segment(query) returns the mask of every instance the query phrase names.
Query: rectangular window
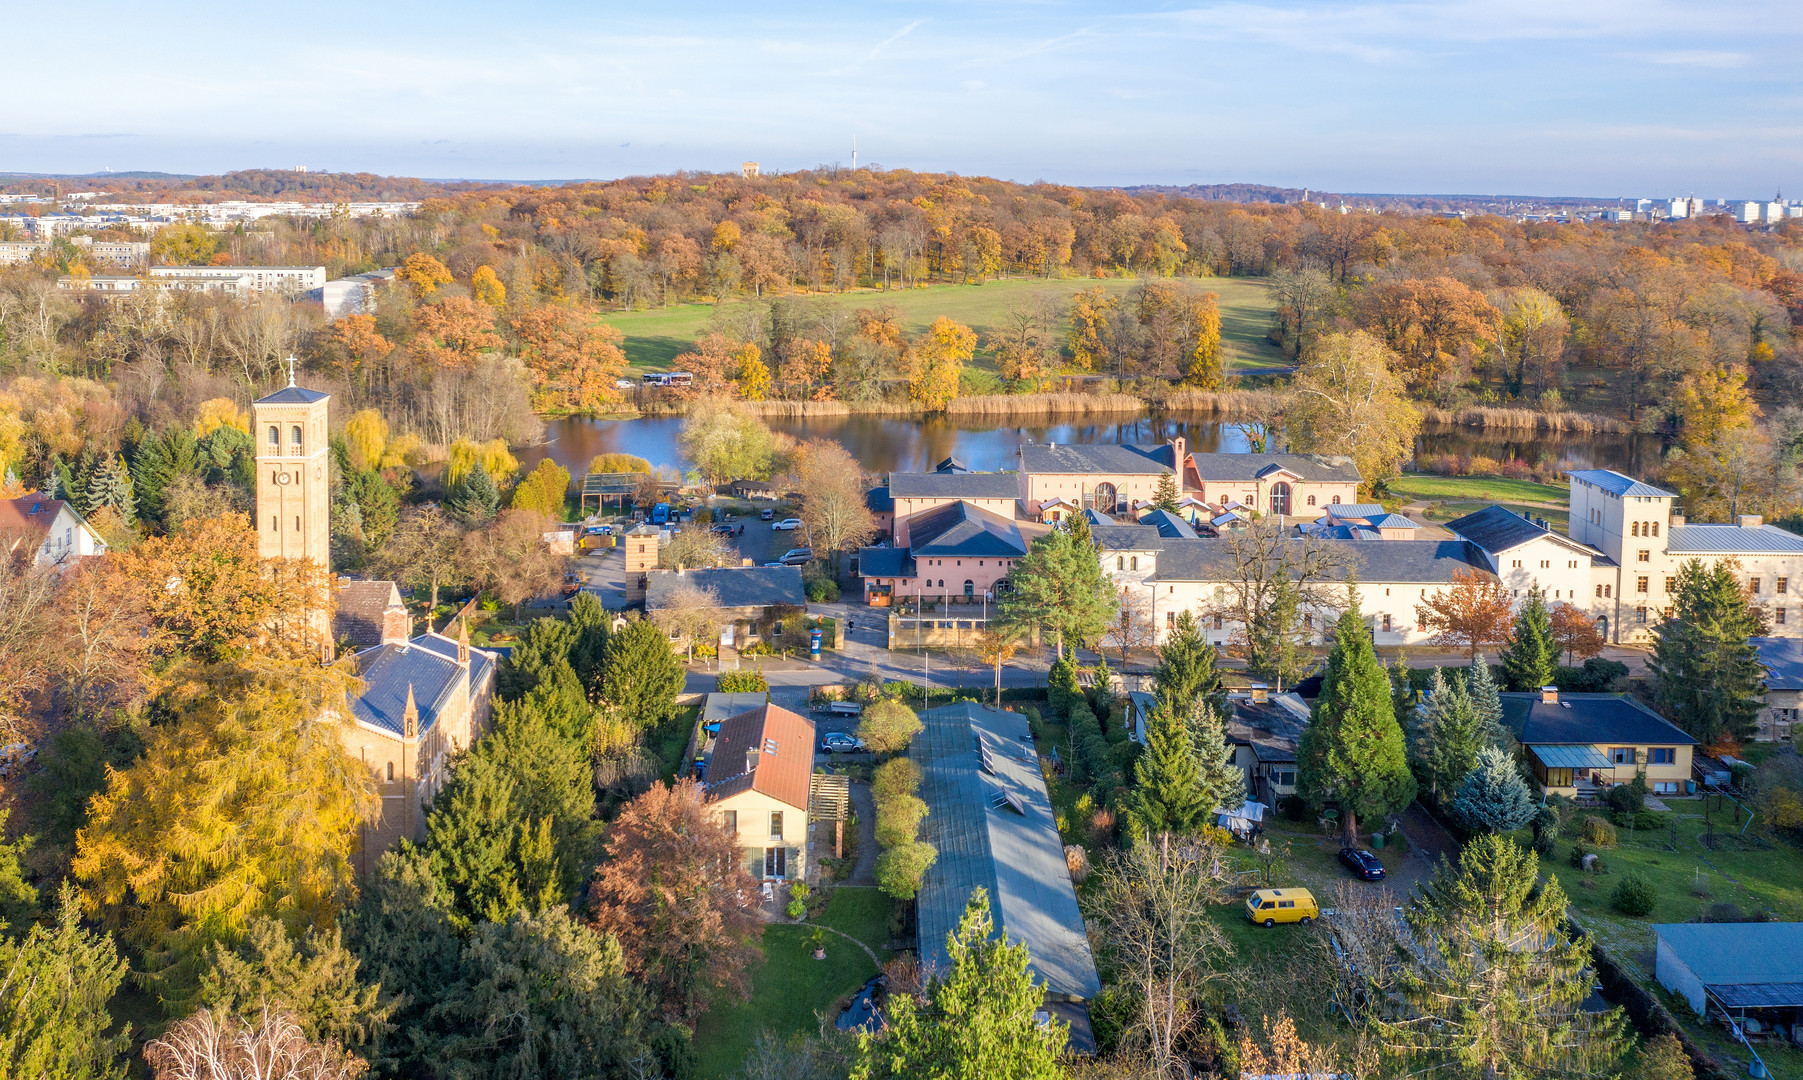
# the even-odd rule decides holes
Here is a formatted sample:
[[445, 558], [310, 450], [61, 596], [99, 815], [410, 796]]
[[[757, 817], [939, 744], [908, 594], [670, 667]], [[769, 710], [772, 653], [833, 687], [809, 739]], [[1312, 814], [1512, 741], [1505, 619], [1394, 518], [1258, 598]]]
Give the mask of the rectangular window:
[[1217, 613], [1213, 617], [1213, 629], [1218, 630], [1223, 629], [1223, 616]]
[[784, 814], [780, 811], [775, 811], [770, 813], [770, 838], [775, 839], [779, 839], [783, 838]]
[[765, 869], [764, 877], [769, 878], [786, 878], [786, 847], [771, 847], [765, 849]]
[[1679, 784], [1677, 781], [1664, 780], [1653, 782], [1652, 789], [1654, 794], [1659, 795], [1674, 795], [1679, 793]]
[[1749, 578], [1749, 583], [1748, 587], [1750, 595], [1759, 595], [1761, 583], [1761, 579], [1757, 577]]
[[737, 816], [737, 811], [733, 810], [728, 810], [723, 813], [723, 826], [725, 831], [730, 835], [737, 835], [738, 829]]
[[1774, 609], [1774, 620], [1777, 625], [1785, 625], [1787, 621], [1786, 614], [1786, 609], [1781, 607]]
[[1275, 783], [1280, 786], [1289, 787], [1294, 787], [1296, 774], [1292, 769], [1275, 772], [1274, 777]]
[[1390, 632], [1392, 627], [1392, 617], [1388, 614], [1382, 615], [1381, 629], [1385, 632]]
[[1644, 606], [1640, 606], [1635, 609], [1637, 623], [1643, 625], [1647, 623], [1648, 609]]
[[1636, 593], [1649, 593], [1649, 578], [1645, 576], [1640, 576], [1636, 578]]
[[1643, 563], [1650, 562], [1650, 551], [1646, 549], [1640, 549], [1637, 554], [1637, 561]]
[[1167, 628], [1173, 628], [1175, 612], [1166, 610], [1166, 624]]
[[1655, 747], [1649, 749], [1649, 764], [1662, 765], [1676, 764], [1676, 753], [1675, 748], [1667, 747]]
[[1635, 752], [1632, 747], [1610, 747], [1609, 752], [1609, 761], [1615, 765], [1634, 764]]
[[1425, 617], [1418, 612], [1417, 627], [1418, 632], [1425, 632], [1427, 629], [1427, 622]]
[[1778, 595], [1786, 595], [1788, 592], [1788, 578], [1782, 577], [1776, 578], [1775, 591]]

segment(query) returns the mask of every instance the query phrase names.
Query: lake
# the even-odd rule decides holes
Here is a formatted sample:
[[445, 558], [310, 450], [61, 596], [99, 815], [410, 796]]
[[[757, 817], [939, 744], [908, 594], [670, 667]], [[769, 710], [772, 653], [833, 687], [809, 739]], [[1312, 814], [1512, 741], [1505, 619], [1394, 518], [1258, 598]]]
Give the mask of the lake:
[[[1244, 434], [1230, 423], [1153, 416], [1108, 423], [1088, 422], [994, 426], [975, 421], [867, 415], [768, 420], [772, 428], [800, 438], [828, 438], [840, 442], [868, 471], [927, 471], [946, 457], [956, 457], [974, 471], [1015, 468], [1017, 447], [1024, 442], [1099, 443], [1158, 443], [1182, 434], [1191, 452], [1244, 452], [1249, 448]], [[1610, 468], [1632, 475], [1646, 475], [1662, 456], [1661, 441], [1655, 436], [1611, 434], [1577, 435], [1493, 431], [1460, 426], [1429, 426], [1417, 441], [1417, 455], [1452, 453], [1487, 456], [1500, 460], [1555, 461], [1561, 469]], [[678, 446], [682, 417], [645, 417], [629, 419], [564, 418], [546, 421], [546, 444], [517, 451], [524, 469], [549, 456], [578, 476], [596, 454], [633, 453], [657, 466], [686, 467]]]

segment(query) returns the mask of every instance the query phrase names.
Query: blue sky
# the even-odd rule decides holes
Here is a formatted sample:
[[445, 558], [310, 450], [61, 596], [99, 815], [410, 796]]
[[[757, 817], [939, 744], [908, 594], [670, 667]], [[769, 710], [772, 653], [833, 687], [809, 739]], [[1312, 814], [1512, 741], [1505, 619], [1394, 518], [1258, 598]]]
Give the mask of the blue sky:
[[1796, 0], [1677, 4], [1664, 0], [1609, 0], [1122, 3], [606, 4], [561, 3], [269, 5], [93, 1], [74, 11], [40, 3], [8, 16], [12, 47], [0, 74], [0, 170], [82, 172], [107, 168], [206, 172], [291, 165], [437, 177], [560, 178], [736, 168], [743, 159], [781, 170], [849, 160], [854, 136], [862, 163], [1085, 184], [1257, 182], [1339, 191], [1768, 197], [1779, 187], [1803, 197], [1803, 23]]

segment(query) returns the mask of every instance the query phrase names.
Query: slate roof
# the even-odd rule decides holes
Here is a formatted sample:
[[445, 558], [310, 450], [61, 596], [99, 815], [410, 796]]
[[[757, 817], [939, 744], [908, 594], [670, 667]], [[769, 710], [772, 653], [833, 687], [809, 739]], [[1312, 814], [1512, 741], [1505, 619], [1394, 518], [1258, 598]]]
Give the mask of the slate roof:
[[1656, 937], [1707, 987], [1803, 982], [1803, 922], [1770, 922], [1766, 923], [1691, 923], [1654, 925]]
[[650, 571], [648, 575], [646, 604], [649, 611], [665, 607], [677, 586], [684, 583], [715, 592], [721, 608], [746, 608], [782, 605], [805, 606], [807, 600], [800, 567], [792, 566], [776, 567], [736, 567], [688, 569], [680, 574], [667, 570]]
[[1542, 529], [1538, 523], [1499, 505], [1491, 505], [1474, 513], [1447, 523], [1446, 528], [1491, 554], [1500, 553], [1542, 537], [1549, 537], [1590, 554], [1593, 550], [1549, 529]]
[[1538, 693], [1502, 693], [1503, 722], [1523, 745], [1547, 744], [1564, 745], [1653, 744], [1697, 745], [1697, 740], [1635, 701], [1619, 694], [1560, 693], [1558, 703], [1543, 702]]
[[865, 494], [866, 509], [873, 513], [894, 513], [894, 500], [889, 488], [886, 484], [868, 489]]
[[916, 571], [915, 563], [908, 548], [886, 547], [867, 547], [859, 550], [859, 573], [862, 578], [905, 578], [914, 576]]
[[1091, 525], [1091, 535], [1102, 550], [1156, 550], [1161, 548], [1162, 535], [1157, 526], [1142, 522], [1129, 525], [1112, 523], [1100, 525]]
[[[811, 721], [779, 706], [767, 704], [722, 720], [703, 780], [706, 800], [712, 802], [753, 789], [803, 811], [807, 808], [815, 744], [815, 726]], [[756, 750], [756, 767], [747, 771], [748, 752]]]
[[986, 557], [1019, 558], [1026, 554], [1027, 546], [1013, 521], [968, 502], [958, 501], [909, 516], [907, 533], [910, 551], [914, 557]]
[[[923, 774], [919, 794], [929, 808], [920, 837], [938, 848], [938, 858], [928, 870], [917, 900], [919, 956], [938, 972], [950, 969], [945, 939], [955, 929], [974, 888], [987, 889], [996, 924], [1008, 941], [1028, 944], [1032, 968], [1048, 992], [1088, 1001], [1100, 991], [1100, 983], [1037, 757], [1024, 716], [966, 702], [921, 712], [923, 730], [914, 738], [910, 753]], [[978, 740], [988, 752], [993, 773], [980, 766]], [[1012, 795], [1020, 811], [1002, 802], [1002, 794]]]
[[1350, 458], [1338, 455], [1276, 454], [1191, 453], [1188, 460], [1202, 482], [1251, 481], [1275, 466], [1288, 470], [1305, 481], [1357, 483], [1363, 479]]
[[[358, 673], [366, 688], [352, 703], [353, 714], [362, 722], [400, 736], [404, 734], [403, 714], [410, 685], [419, 716], [419, 731], [423, 734], [435, 724], [442, 709], [448, 704], [465, 673], [457, 661], [458, 642], [433, 632], [415, 638], [405, 644], [386, 644], [357, 653]], [[472, 647], [468, 676], [471, 689], [480, 688], [495, 666], [494, 654]]]
[[1055, 474], [1152, 475], [1174, 471], [1173, 462], [1174, 448], [1169, 445], [1023, 443], [1019, 448], [1022, 469], [1028, 473]]
[[1159, 509], [1149, 512], [1140, 519], [1140, 523], [1155, 528], [1160, 537], [1193, 539], [1197, 538], [1197, 534], [1188, 522], [1166, 510]]
[[1586, 482], [1619, 496], [1635, 496], [1677, 498], [1675, 494], [1612, 470], [1577, 470], [1569, 473], [1570, 478]]
[[1721, 553], [1744, 554], [1803, 554], [1803, 537], [1771, 525], [1743, 526], [1728, 524], [1687, 524], [1670, 526], [1666, 550], [1671, 554], [1710, 554]]
[[1760, 661], [1767, 668], [1766, 686], [1772, 690], [1803, 690], [1803, 639], [1767, 637], [1749, 639], [1758, 651]]
[[334, 640], [348, 640], [355, 646], [368, 647], [381, 645], [385, 610], [402, 605], [398, 588], [393, 581], [367, 581], [341, 580], [336, 584], [334, 610], [331, 629]]
[[1020, 491], [1018, 474], [1013, 472], [933, 472], [917, 473], [891, 472], [888, 487], [891, 498], [957, 498], [980, 499], [1018, 499]]
[[255, 404], [311, 404], [326, 399], [329, 395], [325, 393], [301, 387], [290, 385], [256, 400]]
[[[1348, 568], [1360, 583], [1395, 582], [1439, 584], [1449, 582], [1459, 570], [1478, 570], [1489, 573], [1488, 565], [1480, 552], [1462, 540], [1395, 540], [1378, 543], [1328, 540], [1346, 544], [1351, 564]], [[1162, 540], [1155, 575], [1158, 580], [1187, 581], [1226, 581], [1231, 575], [1232, 538], [1203, 538], [1196, 540]], [[1285, 543], [1301, 544], [1301, 539], [1289, 539]]]

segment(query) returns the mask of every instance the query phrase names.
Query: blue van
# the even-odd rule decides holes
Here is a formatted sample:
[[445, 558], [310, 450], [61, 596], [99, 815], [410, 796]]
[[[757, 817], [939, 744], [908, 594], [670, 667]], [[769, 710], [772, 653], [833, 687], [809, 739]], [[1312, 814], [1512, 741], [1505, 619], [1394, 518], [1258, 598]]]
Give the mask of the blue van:
[[668, 503], [658, 503], [653, 507], [650, 519], [652, 523], [660, 526], [665, 524], [669, 521], [670, 513], [670, 507]]

